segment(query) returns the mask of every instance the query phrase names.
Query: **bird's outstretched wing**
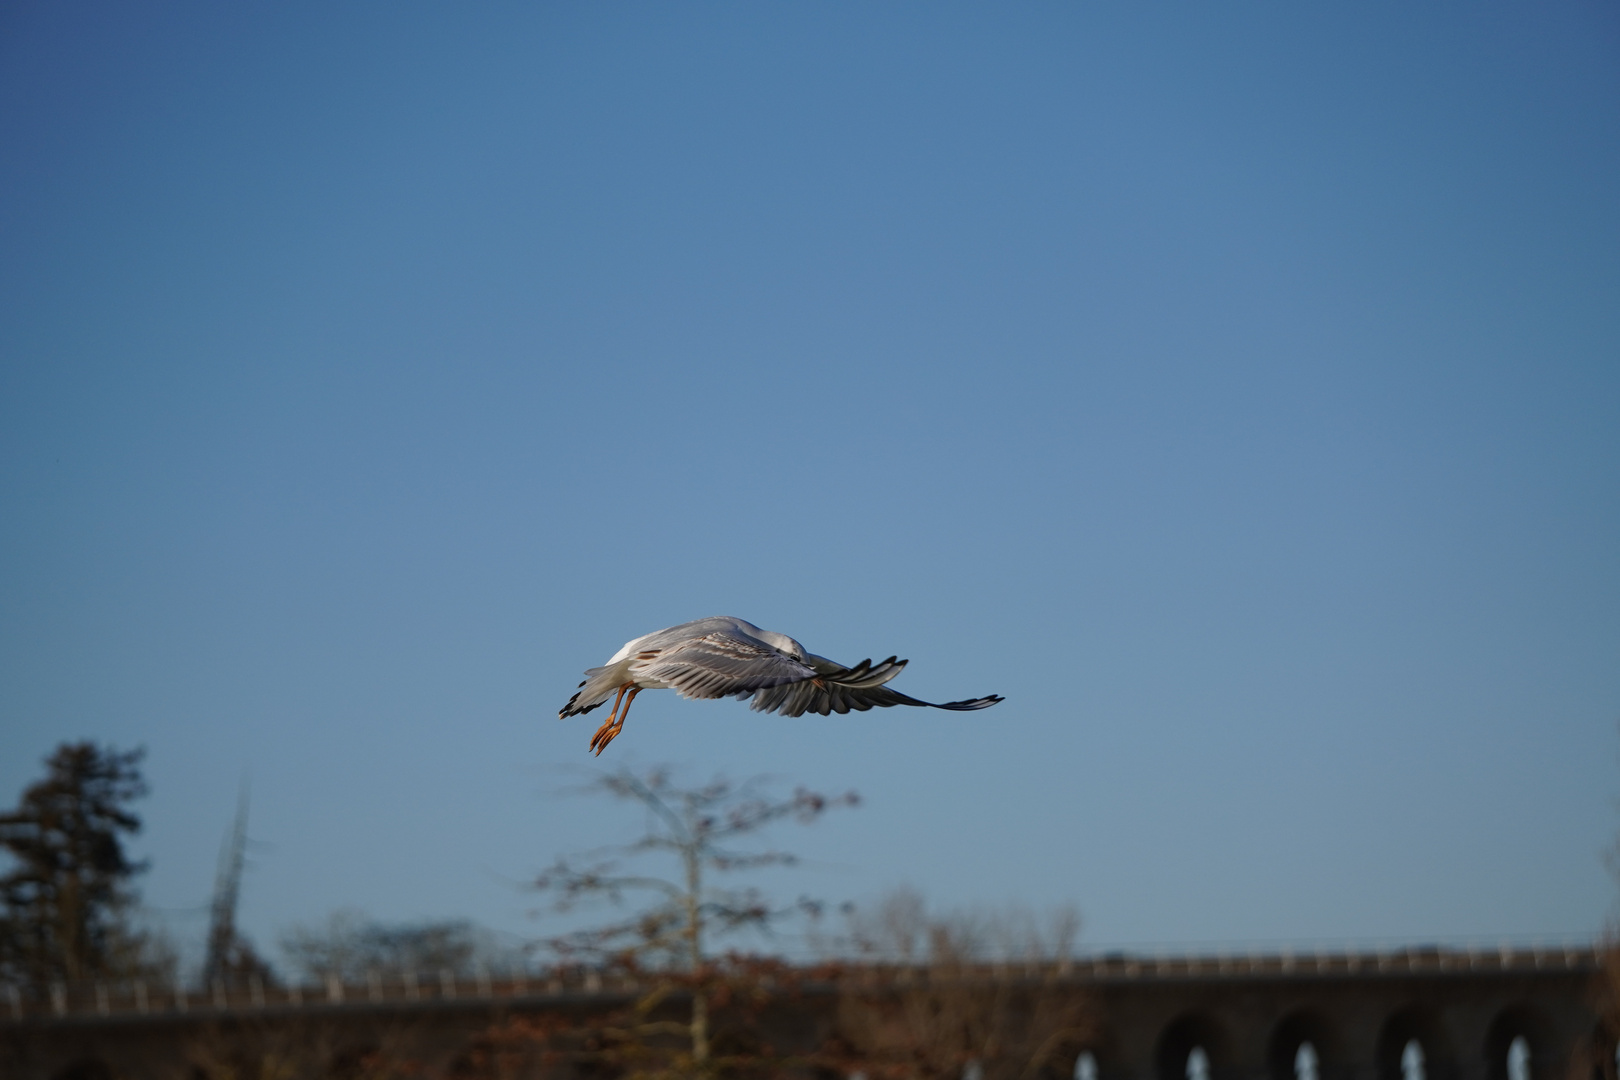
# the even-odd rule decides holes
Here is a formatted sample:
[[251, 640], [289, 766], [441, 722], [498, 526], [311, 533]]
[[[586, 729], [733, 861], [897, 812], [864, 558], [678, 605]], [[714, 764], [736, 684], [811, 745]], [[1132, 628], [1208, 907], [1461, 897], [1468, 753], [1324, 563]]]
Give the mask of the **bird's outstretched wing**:
[[866, 659], [850, 669], [828, 662], [816, 663], [817, 671], [812, 677], [760, 689], [752, 694], [751, 708], [756, 711], [773, 712], [793, 718], [813, 711], [823, 715], [899, 705], [931, 707], [955, 711], [971, 711], [986, 708], [1004, 699], [998, 695], [938, 704], [915, 699], [883, 685], [900, 673], [908, 662], [891, 657], [877, 665]]
[[720, 630], [659, 650], [651, 649], [632, 659], [630, 672], [639, 679], [657, 680], [674, 688], [681, 697], [709, 699], [735, 695], [740, 696], [816, 676], [813, 668], [764, 642], [735, 630]]

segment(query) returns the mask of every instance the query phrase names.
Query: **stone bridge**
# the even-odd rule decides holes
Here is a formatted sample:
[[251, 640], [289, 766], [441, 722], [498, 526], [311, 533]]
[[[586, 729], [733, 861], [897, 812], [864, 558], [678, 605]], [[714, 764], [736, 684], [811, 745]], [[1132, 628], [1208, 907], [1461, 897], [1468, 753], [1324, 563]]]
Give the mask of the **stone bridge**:
[[[1599, 1028], [1593, 1002], [1601, 955], [1592, 948], [1482, 951], [1429, 948], [1390, 952], [1156, 957], [1117, 954], [1051, 965], [987, 967], [984, 978], [1086, 990], [1097, 1008], [1099, 1032], [1065, 1070], [1079, 1080], [1590, 1080], [1596, 1063], [1614, 1060], [1615, 1046]], [[473, 1075], [466, 1048], [497, 1019], [518, 1015], [560, 1017], [604, 1012], [635, 997], [638, 987], [587, 971], [541, 978], [465, 977], [446, 972], [361, 983], [183, 992], [133, 984], [57, 991], [46, 1001], [0, 998], [0, 1076], [17, 1080], [221, 1080], [192, 1051], [209, 1037], [249, 1029], [307, 1043], [320, 1058], [297, 1069], [297, 1075], [354, 1075], [357, 1056], [406, 1026], [415, 1033], [416, 1058], [428, 1075]], [[811, 985], [778, 1023], [791, 1041], [814, 1043], [827, 1033], [834, 1010], [836, 987]]]

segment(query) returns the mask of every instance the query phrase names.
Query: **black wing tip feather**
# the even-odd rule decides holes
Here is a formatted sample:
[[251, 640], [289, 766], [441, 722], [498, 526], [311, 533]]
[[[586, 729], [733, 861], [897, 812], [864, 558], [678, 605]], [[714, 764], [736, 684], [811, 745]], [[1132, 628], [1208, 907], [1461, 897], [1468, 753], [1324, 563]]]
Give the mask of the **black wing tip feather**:
[[902, 668], [908, 664], [909, 660], [900, 660], [896, 655], [892, 655], [883, 661], [875, 664], [870, 658], [864, 659], [858, 663], [837, 673], [835, 677], [842, 679], [847, 678], [852, 675], [860, 675], [874, 669], [880, 669], [892, 666]]
[[975, 711], [990, 707], [1006, 699], [1000, 695], [993, 694], [979, 698], [938, 704], [932, 706], [937, 708], [954, 711]]

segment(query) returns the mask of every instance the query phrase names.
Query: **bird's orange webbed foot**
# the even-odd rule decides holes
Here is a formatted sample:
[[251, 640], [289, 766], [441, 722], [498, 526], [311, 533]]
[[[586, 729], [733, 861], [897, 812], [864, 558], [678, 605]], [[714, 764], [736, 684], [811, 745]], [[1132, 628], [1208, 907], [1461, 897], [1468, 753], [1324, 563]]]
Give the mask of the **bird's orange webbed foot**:
[[611, 718], [602, 725], [593, 736], [590, 745], [590, 751], [594, 752], [599, 757], [602, 751], [623, 728]]

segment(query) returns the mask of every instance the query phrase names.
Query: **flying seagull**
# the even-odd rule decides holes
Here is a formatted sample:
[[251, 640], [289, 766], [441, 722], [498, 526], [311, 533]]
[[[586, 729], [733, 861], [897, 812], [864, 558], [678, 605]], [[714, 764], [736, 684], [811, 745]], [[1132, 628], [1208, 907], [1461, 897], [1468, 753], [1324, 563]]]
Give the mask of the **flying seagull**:
[[633, 639], [617, 651], [605, 665], [588, 669], [580, 688], [559, 712], [559, 718], [590, 712], [617, 692], [612, 713], [593, 736], [590, 747], [598, 756], [621, 730], [632, 700], [643, 689], [673, 688], [683, 699], [752, 698], [751, 709], [794, 717], [813, 711], [823, 715], [898, 705], [925, 706], [956, 711], [984, 709], [1004, 699], [998, 695], [938, 704], [913, 699], [886, 686], [909, 662], [892, 657], [875, 665], [867, 659], [850, 668], [806, 651], [798, 641], [734, 617], [717, 616], [681, 624]]

